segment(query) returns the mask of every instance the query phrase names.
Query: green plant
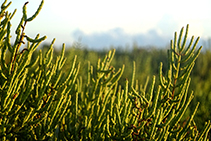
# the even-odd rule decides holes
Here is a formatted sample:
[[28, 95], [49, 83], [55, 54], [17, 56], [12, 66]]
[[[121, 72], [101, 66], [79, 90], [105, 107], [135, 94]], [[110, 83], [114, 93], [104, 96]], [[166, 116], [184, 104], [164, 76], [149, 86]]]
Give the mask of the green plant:
[[[168, 52], [168, 68], [164, 75], [162, 69], [163, 63], [160, 64], [159, 82], [154, 75], [151, 80], [147, 78], [145, 84], [141, 85], [135, 80], [136, 68], [135, 62], [133, 62], [132, 75], [131, 80], [126, 79], [124, 85], [119, 84], [120, 79], [124, 71], [125, 66], [117, 70], [111, 64], [116, 50], [109, 51], [105, 58], [97, 61], [96, 68], [88, 62], [88, 66], [86, 79], [78, 76], [80, 63], [76, 63], [76, 56], [73, 60], [72, 65], [68, 73], [64, 73], [65, 59], [64, 55], [65, 49], [64, 44], [61, 54], [54, 61], [53, 56], [53, 40], [48, 50], [44, 54], [41, 49], [38, 55], [33, 60], [32, 57], [40, 44], [46, 37], [39, 38], [39, 34], [33, 39], [29, 37], [24, 33], [25, 25], [36, 17], [41, 9], [44, 1], [42, 1], [38, 9], [32, 17], [28, 18], [26, 12], [26, 2], [23, 7], [23, 15], [16, 31], [16, 40], [13, 46], [10, 42], [10, 29], [11, 25], [10, 20], [14, 14], [10, 14], [5, 10], [10, 4], [6, 5], [6, 1], [1, 5], [0, 44], [0, 99], [1, 103], [0, 112], [0, 138], [3, 140], [207, 140], [208, 133], [211, 127], [210, 121], [206, 122], [203, 130], [199, 133], [194, 119], [199, 103], [197, 105], [191, 116], [184, 122], [181, 120], [193, 97], [193, 92], [189, 93], [190, 75], [201, 49], [196, 49], [199, 38], [194, 42], [194, 36], [186, 48], [186, 42], [188, 34], [188, 25], [186, 29], [184, 38], [182, 43], [182, 37], [184, 28], [182, 28], [178, 39], [176, 32], [174, 39]], [[21, 49], [21, 45], [25, 44], [24, 39], [28, 40], [25, 48]]]
[[[11, 25], [10, 21], [15, 12], [12, 15], [5, 11], [10, 4], [6, 5], [6, 0], [1, 7], [1, 13], [2, 21], [1, 19], [0, 40], [0, 54], [1, 58], [0, 69], [0, 99], [1, 103], [0, 112], [0, 138], [3, 140], [13, 140], [17, 139], [26, 140], [47, 140], [52, 136], [57, 125], [61, 121], [70, 102], [70, 93], [75, 82], [80, 65], [75, 65], [76, 58], [74, 59], [71, 70], [65, 75], [62, 69], [66, 60], [64, 57], [64, 45], [63, 47], [62, 54], [57, 58], [55, 62], [52, 61], [53, 57], [53, 44], [55, 40], [54, 39], [48, 51], [43, 55], [41, 49], [35, 61], [31, 59], [34, 52], [40, 44], [46, 37], [46, 36], [39, 38], [39, 34], [33, 39], [29, 37], [24, 33], [25, 25], [36, 17], [41, 9], [44, 2], [43, 0], [33, 16], [28, 18], [26, 12], [26, 8], [27, 2], [23, 7], [23, 15], [19, 25], [18, 26], [16, 32], [16, 39], [13, 47], [10, 42], [10, 29]], [[24, 39], [28, 40], [25, 48], [21, 50], [21, 45], [25, 44]], [[5, 58], [6, 56], [10, 56], [8, 61]], [[67, 76], [67, 79], [63, 76]]]
[[[196, 50], [196, 46], [198, 42], [199, 38], [194, 42], [194, 36], [191, 40], [187, 47], [185, 47], [188, 33], [188, 26], [187, 26], [183, 42], [181, 43], [184, 27], [182, 29], [177, 43], [177, 34], [175, 33], [174, 41], [171, 41], [171, 47], [168, 53], [168, 70], [165, 75], [163, 75], [161, 62], [160, 67], [159, 82], [157, 86], [155, 83], [155, 77], [154, 75], [150, 85], [148, 78], [144, 85], [139, 85], [137, 80], [135, 82], [135, 63], [134, 61], [133, 70], [132, 81], [126, 80], [124, 88], [120, 85], [118, 85], [118, 81], [123, 72], [124, 67], [115, 73], [114, 67], [110, 65], [112, 59], [115, 51], [110, 51], [103, 60], [98, 61], [96, 70], [94, 72], [92, 66], [88, 66], [88, 79], [83, 90], [82, 79], [77, 80], [78, 86], [75, 93], [80, 91], [76, 97], [77, 104], [71, 111], [76, 108], [76, 113], [68, 114], [72, 116], [65, 116], [65, 119], [59, 133], [60, 134], [59, 139], [66, 140], [76, 139], [93, 140], [173, 140], [206, 140], [209, 131], [211, 126], [209, 121], [205, 123], [203, 131], [199, 132], [193, 119], [199, 105], [199, 103], [197, 104], [195, 109], [186, 121], [182, 121], [182, 118], [190, 103], [193, 98], [193, 92], [189, 93], [190, 77], [191, 72], [202, 47]], [[74, 122], [72, 119], [78, 119]]]

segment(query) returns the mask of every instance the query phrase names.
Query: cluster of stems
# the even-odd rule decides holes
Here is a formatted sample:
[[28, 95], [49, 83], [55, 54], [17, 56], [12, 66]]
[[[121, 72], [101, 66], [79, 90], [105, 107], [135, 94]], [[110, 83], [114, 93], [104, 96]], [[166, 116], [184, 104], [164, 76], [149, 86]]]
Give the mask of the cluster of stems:
[[73, 60], [69, 71], [64, 71], [64, 66], [67, 59], [64, 57], [65, 47], [64, 43], [60, 55], [54, 59], [53, 50], [54, 39], [46, 52], [40, 50], [38, 55], [34, 56], [37, 49], [41, 42], [46, 39], [46, 35], [40, 38], [38, 33], [35, 38], [30, 38], [25, 32], [25, 26], [37, 16], [42, 8], [44, 0], [42, 0], [40, 5], [34, 15], [28, 18], [26, 10], [27, 2], [23, 5], [23, 15], [19, 24], [16, 30], [16, 39], [13, 45], [10, 43], [11, 33], [11, 19], [14, 15], [16, 10], [11, 14], [6, 11], [10, 4], [5, 0], [1, 7], [0, 18], [0, 122], [0, 138], [3, 140], [161, 140], [207, 140], [208, 134], [211, 127], [210, 121], [206, 122], [203, 130], [199, 132], [194, 119], [199, 103], [186, 121], [183, 121], [184, 114], [193, 98], [193, 92], [188, 91], [191, 80], [190, 75], [202, 47], [197, 50], [198, 37], [195, 42], [193, 36], [187, 45], [188, 30], [189, 28], [187, 24], [184, 39], [183, 36], [184, 28], [182, 28], [178, 38], [176, 33], [174, 38], [168, 51], [168, 71], [163, 73], [162, 69], [163, 63], [160, 64], [160, 73], [158, 77], [159, 81], [156, 81], [156, 76], [148, 77], [144, 85], [140, 84], [135, 78], [136, 63], [133, 61], [133, 73], [130, 79], [126, 79], [123, 86], [119, 84], [120, 79], [124, 71], [124, 65], [117, 70], [111, 64], [113, 58], [115, 54], [115, 50], [111, 50], [103, 59], [96, 60], [97, 64], [95, 69], [89, 62], [87, 69], [87, 75], [86, 79], [79, 76], [80, 64], [76, 61], [77, 55]]

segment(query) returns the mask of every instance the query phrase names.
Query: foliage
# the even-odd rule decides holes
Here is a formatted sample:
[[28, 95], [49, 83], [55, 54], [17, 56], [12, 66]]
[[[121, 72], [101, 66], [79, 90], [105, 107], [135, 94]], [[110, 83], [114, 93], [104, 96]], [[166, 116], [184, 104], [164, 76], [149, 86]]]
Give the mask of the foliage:
[[[135, 43], [130, 50], [122, 48], [120, 49], [116, 49], [116, 52], [111, 64], [113, 66], [116, 68], [120, 68], [122, 64], [125, 64], [124, 72], [118, 83], [124, 88], [125, 83], [125, 79], [130, 78], [133, 71], [131, 62], [136, 61], [136, 73], [135, 78], [140, 84], [144, 84], [147, 79], [149, 79], [149, 83], [151, 83], [151, 76], [156, 75], [154, 76], [159, 76], [159, 66], [160, 62], [163, 62], [163, 72], [167, 72], [168, 67], [167, 52], [165, 48], [160, 49], [156, 48], [149, 48], [138, 46]], [[211, 105], [210, 102], [211, 98], [210, 91], [210, 80], [211, 75], [210, 66], [211, 60], [210, 55], [211, 57], [211, 51], [208, 49], [204, 50], [200, 54], [192, 71], [191, 76], [192, 80], [190, 84], [190, 90], [194, 90], [194, 98], [188, 107], [187, 110], [182, 119], [185, 120], [191, 115], [191, 111], [194, 111], [196, 105], [200, 101], [200, 105], [195, 116], [195, 120], [197, 124], [197, 129], [202, 130], [204, 125], [204, 121], [210, 120], [211, 114], [210, 109]], [[94, 68], [96, 67], [95, 60], [99, 58], [103, 58], [107, 51], [104, 50], [100, 51], [96, 51], [88, 50], [85, 48], [76, 48], [73, 46], [66, 49], [66, 56], [70, 61], [76, 53], [79, 61], [80, 60], [82, 68], [86, 67], [88, 60], [90, 61]], [[86, 69], [81, 69], [80, 69], [79, 73], [85, 81], [86, 75]], [[157, 78], [155, 84], [156, 85], [159, 83]], [[131, 79], [129, 79], [129, 84], [131, 83]]]
[[[7, 12], [4, 12], [9, 5], [5, 6], [6, 0], [1, 7], [1, 14], [3, 19], [1, 22], [1, 50], [0, 54], [1, 58], [0, 92], [1, 94], [0, 99], [1, 103], [0, 114], [1, 119], [0, 123], [1, 127], [0, 132], [0, 138], [3, 140], [14, 140], [15, 138], [25, 140], [41, 140], [48, 139], [52, 136], [57, 125], [62, 119], [69, 104], [71, 95], [70, 94], [76, 79], [78, 71], [80, 65], [76, 65], [74, 60], [72, 65], [72, 69], [67, 73], [68, 77], [64, 80], [62, 69], [66, 60], [64, 57], [64, 46], [61, 54], [54, 63], [52, 60], [53, 56], [53, 44], [55, 40], [53, 40], [52, 44], [47, 52], [43, 55], [42, 51], [40, 51], [35, 60], [32, 60], [32, 55], [41, 42], [46, 38], [46, 36], [39, 38], [39, 34], [33, 39], [24, 34], [24, 30], [26, 24], [34, 19], [40, 11], [44, 1], [42, 1], [39, 7], [33, 16], [27, 19], [26, 8], [27, 2], [23, 7], [23, 16], [16, 30], [16, 40], [13, 46], [10, 43], [10, 29], [11, 25], [10, 21], [14, 13], [12, 15]], [[19, 51], [21, 44], [25, 44], [24, 39], [27, 39], [27, 47]], [[5, 56], [9, 56], [9, 62], [5, 62]]]
[[[44, 2], [43, 0], [34, 15], [28, 18], [26, 11], [26, 2], [23, 7], [23, 15], [16, 31], [16, 39], [13, 46], [10, 42], [10, 31], [11, 25], [10, 21], [14, 14], [10, 14], [6, 10], [10, 3], [6, 5], [7, 1], [5, 0], [1, 7], [0, 42], [0, 99], [1, 103], [0, 110], [0, 138], [3, 140], [206, 140], [211, 126], [210, 121], [206, 122], [203, 129], [199, 132], [194, 121], [194, 116], [199, 106], [199, 102], [195, 106], [186, 122], [182, 122], [182, 118], [190, 103], [193, 98], [193, 92], [189, 93], [190, 77], [193, 67], [200, 52], [201, 48], [195, 49], [199, 38], [194, 42], [193, 37], [186, 48], [186, 43], [188, 31], [188, 25], [186, 29], [184, 38], [182, 43], [182, 37], [184, 28], [182, 28], [178, 40], [176, 32], [174, 38], [168, 51], [168, 64], [163, 75], [163, 63], [160, 63], [158, 79], [154, 75], [151, 79], [145, 76], [146, 81], [142, 86], [136, 78], [136, 66], [145, 67], [144, 71], [151, 73], [151, 67], [148, 66], [152, 58], [143, 61], [144, 65], [132, 63], [132, 67], [131, 80], [128, 79], [124, 80], [124, 84], [120, 84], [123, 74], [128, 68], [123, 65], [118, 70], [111, 64], [116, 50], [112, 50], [102, 59], [97, 59], [97, 55], [91, 55], [96, 63], [94, 67], [89, 61], [85, 77], [79, 73], [80, 67], [80, 63], [76, 61], [76, 56], [68, 61], [65, 57], [65, 46], [63, 43], [63, 48], [60, 55], [55, 58], [53, 46], [55, 39], [47, 50], [41, 50], [37, 53], [37, 48], [46, 36], [39, 38], [39, 33], [34, 39], [26, 35], [24, 31], [26, 24], [34, 19], [39, 13]], [[24, 39], [28, 42], [25, 48], [21, 49], [21, 45], [25, 44]], [[125, 56], [125, 62], [129, 62], [130, 59]], [[69, 68], [65, 63], [72, 64]], [[118, 59], [114, 64], [119, 65]], [[137, 56], [141, 56], [136, 53]]]

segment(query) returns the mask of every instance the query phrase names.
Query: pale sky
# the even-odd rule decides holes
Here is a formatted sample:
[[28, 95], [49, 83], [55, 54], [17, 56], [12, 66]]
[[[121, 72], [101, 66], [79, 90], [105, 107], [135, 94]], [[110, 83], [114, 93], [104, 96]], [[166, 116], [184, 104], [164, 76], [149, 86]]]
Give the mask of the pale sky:
[[[159, 36], [170, 37], [169, 40], [173, 37], [175, 31], [179, 32], [182, 26], [190, 25], [189, 35], [201, 36], [201, 38], [206, 38], [211, 37], [211, 0], [145, 0], [73, 0], [45, 0], [43, 8], [37, 18], [33, 21], [27, 24], [26, 29], [26, 33], [32, 37], [39, 33], [48, 37], [47, 41], [50, 42], [55, 36], [57, 45], [63, 43], [70, 44], [75, 41], [77, 41], [77, 37], [72, 35], [77, 31], [81, 31], [84, 36], [98, 35], [102, 33], [106, 33], [114, 29], [119, 28], [127, 35], [144, 34], [148, 33], [151, 30], [155, 31]], [[13, 2], [9, 9], [11, 11], [16, 8], [18, 10], [12, 22], [13, 30], [15, 29], [22, 15], [22, 7], [27, 0], [10, 0]], [[28, 0], [27, 8], [28, 16], [29, 18], [35, 12], [41, 1], [42, 0]]]

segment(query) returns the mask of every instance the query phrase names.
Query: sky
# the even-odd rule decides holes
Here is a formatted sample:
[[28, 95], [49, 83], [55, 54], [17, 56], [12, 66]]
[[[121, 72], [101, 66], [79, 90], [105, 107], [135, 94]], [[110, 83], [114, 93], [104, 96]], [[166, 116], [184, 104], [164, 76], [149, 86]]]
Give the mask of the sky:
[[[205, 40], [211, 37], [211, 0], [202, 0], [198, 1], [194, 0], [129, 0], [44, 0], [44, 4], [40, 13], [34, 21], [27, 23], [25, 33], [31, 37], [35, 37], [38, 32], [42, 36], [46, 35], [48, 37], [44, 43], [50, 43], [54, 37], [56, 40], [55, 46], [61, 46], [63, 42], [68, 46], [78, 41], [90, 48], [100, 48], [107, 47], [111, 45], [116, 46], [121, 46], [130, 45], [135, 42], [142, 46], [146, 46], [150, 45], [155, 46], [166, 46], [173, 37], [175, 31], [179, 32], [181, 28], [189, 23], [189, 37], [194, 36], [199, 36], [204, 40]], [[26, 0], [11, 0], [12, 4], [8, 9], [11, 13], [15, 8], [17, 11], [12, 21], [12, 32], [13, 34], [22, 16], [22, 8]], [[28, 0], [27, 9], [28, 17], [34, 14], [39, 5], [42, 0]], [[2, 0], [0, 2], [2, 4]]]

